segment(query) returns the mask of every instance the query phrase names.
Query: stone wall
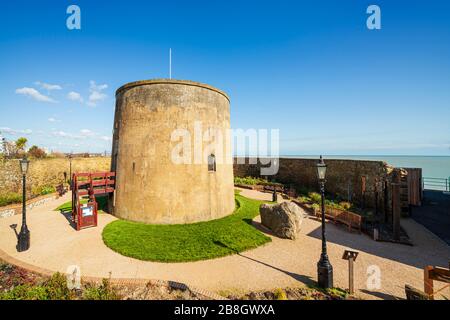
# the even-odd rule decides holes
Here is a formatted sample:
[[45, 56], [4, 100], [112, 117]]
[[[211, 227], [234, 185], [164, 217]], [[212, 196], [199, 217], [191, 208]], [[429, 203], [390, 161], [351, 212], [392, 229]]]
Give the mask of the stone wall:
[[[378, 208], [382, 208], [385, 202], [385, 196], [390, 201], [389, 188], [384, 192], [384, 182], [392, 183], [394, 168], [381, 161], [339, 160], [323, 159], [327, 165], [326, 184], [326, 191], [332, 196], [337, 196], [363, 206], [371, 208], [375, 207], [375, 191], [378, 191]], [[317, 172], [316, 166], [318, 159], [303, 159], [279, 158], [279, 169], [276, 175], [268, 178], [287, 185], [291, 185], [298, 189], [308, 189], [312, 191], [318, 191]], [[249, 159], [236, 158], [234, 166], [234, 176], [244, 177], [249, 176], [260, 177], [260, 163], [254, 164], [249, 164]], [[365, 184], [366, 192], [362, 193], [363, 185], [363, 177], [365, 177]], [[239, 164], [244, 161], [244, 164]]]
[[[38, 195], [42, 187], [47, 186], [56, 186], [64, 181], [64, 171], [69, 175], [69, 163], [68, 159], [60, 158], [52, 158], [54, 159], [31, 160], [29, 170], [27, 177], [27, 194], [28, 198]], [[0, 160], [0, 196], [13, 192], [17, 193], [22, 191], [22, 178], [19, 166], [19, 160], [15, 159], [11, 160], [3, 160]], [[110, 157], [100, 157], [98, 158], [74, 158], [72, 162], [72, 172], [82, 172], [109, 171], [110, 165]]]

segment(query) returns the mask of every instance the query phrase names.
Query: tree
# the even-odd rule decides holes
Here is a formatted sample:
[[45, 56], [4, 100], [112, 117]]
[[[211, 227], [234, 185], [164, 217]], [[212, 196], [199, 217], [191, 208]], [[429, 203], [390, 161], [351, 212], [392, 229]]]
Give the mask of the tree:
[[28, 155], [35, 158], [39, 159], [47, 157], [46, 156], [46, 152], [42, 149], [38, 147], [35, 145], [33, 145], [28, 151]]
[[18, 150], [24, 151], [26, 144], [28, 141], [25, 137], [21, 137], [17, 139], [15, 143]]

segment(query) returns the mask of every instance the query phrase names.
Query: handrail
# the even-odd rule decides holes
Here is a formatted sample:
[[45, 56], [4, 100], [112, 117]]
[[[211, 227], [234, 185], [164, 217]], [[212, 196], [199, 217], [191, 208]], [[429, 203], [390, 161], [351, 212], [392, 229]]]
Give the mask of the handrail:
[[423, 180], [423, 189], [443, 191], [450, 191], [450, 177], [448, 178], [443, 178], [427, 177], [423, 177], [422, 182]]

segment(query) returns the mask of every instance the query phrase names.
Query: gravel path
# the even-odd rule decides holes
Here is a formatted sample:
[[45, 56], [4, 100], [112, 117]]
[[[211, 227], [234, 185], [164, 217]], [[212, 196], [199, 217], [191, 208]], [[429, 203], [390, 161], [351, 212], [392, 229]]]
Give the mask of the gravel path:
[[[236, 255], [211, 260], [185, 263], [166, 263], [146, 262], [122, 256], [105, 247], [100, 234], [104, 226], [117, 218], [107, 214], [99, 214], [99, 226], [77, 232], [69, 224], [65, 216], [52, 210], [59, 205], [71, 199], [69, 194], [64, 197], [31, 210], [28, 216], [28, 225], [31, 232], [31, 247], [27, 252], [18, 253], [15, 248], [16, 238], [10, 224], [17, 223], [19, 230], [21, 215], [0, 219], [0, 249], [18, 260], [46, 269], [65, 272], [69, 265], [79, 265], [83, 276], [123, 278], [141, 278], [179, 281], [196, 287], [220, 293], [243, 293], [255, 290], [269, 290], [286, 287], [296, 287], [314, 283], [316, 278], [316, 263], [319, 258], [321, 245], [320, 234], [320, 223], [312, 218], [304, 221], [300, 237], [294, 241], [272, 237], [272, 242], [258, 248]], [[402, 226], [408, 233], [414, 243], [414, 247], [402, 245], [376, 242], [364, 235], [349, 233], [344, 228], [327, 223], [328, 246], [329, 256], [334, 269], [335, 286], [347, 288], [347, 262], [341, 259], [344, 249], [350, 247], [359, 250], [360, 254], [355, 265], [355, 287], [359, 296], [370, 299], [381, 299], [404, 298], [404, 285], [409, 284], [423, 290], [423, 266], [428, 265], [448, 266], [450, 255], [450, 247], [413, 220], [402, 220]], [[367, 271], [369, 266], [377, 266], [381, 273], [380, 288], [367, 287]], [[245, 189], [242, 194], [248, 197], [271, 200], [271, 195]], [[260, 227], [258, 217], [254, 223], [256, 227]], [[447, 289], [444, 294], [450, 296]]]

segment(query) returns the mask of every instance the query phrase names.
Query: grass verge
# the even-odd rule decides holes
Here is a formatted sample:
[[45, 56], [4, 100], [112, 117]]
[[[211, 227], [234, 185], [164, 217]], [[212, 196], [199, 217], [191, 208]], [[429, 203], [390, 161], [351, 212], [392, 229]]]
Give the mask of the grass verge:
[[104, 242], [111, 249], [123, 255], [141, 260], [164, 262], [182, 262], [203, 260], [216, 258], [240, 252], [257, 247], [272, 240], [251, 225], [252, 219], [259, 214], [259, 207], [262, 201], [249, 199], [237, 194], [236, 199], [236, 209], [234, 213], [226, 217], [215, 220], [190, 224], [168, 225], [156, 225], [120, 220], [112, 222], [105, 227], [102, 234]]

